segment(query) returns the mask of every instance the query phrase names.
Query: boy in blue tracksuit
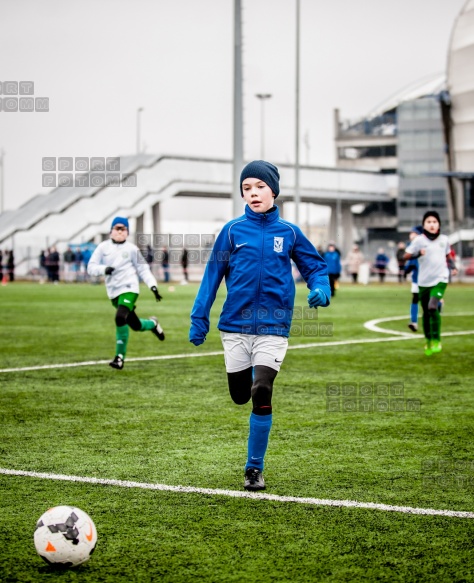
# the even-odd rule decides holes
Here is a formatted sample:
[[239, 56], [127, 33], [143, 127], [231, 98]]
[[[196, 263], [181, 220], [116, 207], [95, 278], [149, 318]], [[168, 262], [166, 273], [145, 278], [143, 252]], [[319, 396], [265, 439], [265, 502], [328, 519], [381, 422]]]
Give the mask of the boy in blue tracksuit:
[[248, 456], [245, 468], [244, 488], [248, 490], [263, 490], [265, 485], [262, 473], [272, 419], [272, 398], [273, 384], [287, 350], [295, 292], [291, 261], [293, 260], [309, 288], [308, 302], [310, 307], [329, 306], [330, 290], [326, 264], [314, 247], [297, 226], [281, 219], [273, 200], [279, 195], [279, 170], [269, 162], [259, 160], [250, 163], [243, 170], [240, 178], [241, 194], [247, 204], [244, 215], [227, 223], [217, 238], [191, 313], [190, 342], [197, 346], [204, 342], [210, 326], [209, 314], [221, 281], [225, 277], [227, 296], [218, 324], [223, 345], [230, 395], [234, 402], [241, 405], [252, 399], [252, 409], [248, 442]]

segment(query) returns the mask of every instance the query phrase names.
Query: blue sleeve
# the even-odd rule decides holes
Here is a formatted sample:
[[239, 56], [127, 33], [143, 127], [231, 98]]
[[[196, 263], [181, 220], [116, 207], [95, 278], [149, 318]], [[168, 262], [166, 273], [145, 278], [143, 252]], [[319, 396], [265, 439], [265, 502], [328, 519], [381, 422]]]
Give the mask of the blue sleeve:
[[295, 243], [292, 252], [292, 258], [296, 265], [307, 286], [311, 291], [317, 288], [321, 289], [326, 296], [327, 300], [326, 306], [329, 305], [331, 294], [329, 282], [327, 265], [314, 246], [298, 228], [295, 229], [296, 236]]
[[209, 315], [221, 282], [228, 268], [231, 249], [231, 244], [229, 239], [228, 226], [226, 225], [222, 230], [218, 236], [206, 266], [205, 272], [191, 312], [191, 324], [201, 331], [205, 336], [209, 332], [210, 322]]

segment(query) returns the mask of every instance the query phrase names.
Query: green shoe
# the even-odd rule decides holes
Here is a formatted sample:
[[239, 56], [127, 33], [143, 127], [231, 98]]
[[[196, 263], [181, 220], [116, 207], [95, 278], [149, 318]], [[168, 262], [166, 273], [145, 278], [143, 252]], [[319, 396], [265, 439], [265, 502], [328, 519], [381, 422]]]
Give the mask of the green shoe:
[[432, 340], [431, 345], [431, 349], [432, 353], [438, 353], [442, 351], [442, 346], [440, 341], [438, 340]]
[[431, 356], [432, 354], [431, 341], [429, 340], [428, 339], [425, 345], [424, 352], [426, 356]]

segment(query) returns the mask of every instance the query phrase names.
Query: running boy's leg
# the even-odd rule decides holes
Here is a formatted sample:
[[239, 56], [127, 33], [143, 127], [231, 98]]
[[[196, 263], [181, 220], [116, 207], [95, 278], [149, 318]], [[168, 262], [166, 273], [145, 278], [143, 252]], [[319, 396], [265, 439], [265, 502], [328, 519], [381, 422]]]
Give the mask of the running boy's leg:
[[420, 286], [420, 290], [419, 294], [423, 312], [423, 326], [425, 338], [427, 339], [427, 345], [425, 348], [425, 354], [429, 355], [433, 352], [441, 352], [440, 340], [441, 326], [441, 318], [438, 307], [439, 303], [445, 292], [447, 284], [440, 282], [436, 286], [430, 287], [424, 287]]
[[410, 308], [410, 322], [408, 326], [412, 331], [416, 332], [418, 328], [418, 314], [419, 292], [419, 288], [417, 283], [412, 283], [411, 288], [412, 296], [412, 300]]
[[264, 459], [268, 444], [269, 436], [272, 424], [272, 401], [273, 383], [279, 371], [267, 366], [261, 366], [257, 365], [255, 368], [255, 376], [251, 391], [253, 408], [249, 421], [250, 426], [248, 444], [248, 453], [245, 471], [249, 470], [249, 468], [255, 468], [262, 472], [264, 465]]
[[138, 298], [138, 294], [128, 292], [119, 296], [111, 301], [116, 310], [115, 318], [116, 332], [116, 347], [114, 360], [109, 363], [113, 368], [122, 369], [126, 354], [129, 336], [129, 329], [136, 331], [151, 331], [161, 339], [164, 339], [164, 334], [156, 318], [144, 319], [139, 319], [135, 311], [135, 305]]
[[[273, 383], [286, 353], [288, 341], [286, 337], [272, 336], [260, 336], [221, 332], [221, 339], [223, 344], [225, 361], [231, 397], [238, 404], [244, 404], [252, 398], [253, 407], [249, 421], [248, 455], [245, 467], [245, 477], [244, 488], [251, 490], [261, 490], [265, 488], [262, 473], [269, 435], [272, 423], [272, 407], [271, 403]], [[254, 373], [254, 378], [252, 383], [252, 365]]]
[[419, 291], [419, 295], [420, 301], [422, 308], [423, 313], [422, 318], [423, 324], [423, 328], [424, 336], [430, 345], [431, 339], [431, 328], [429, 310], [428, 303], [429, 305], [430, 291], [431, 288], [425, 287], [420, 286]]
[[430, 296], [428, 306], [430, 317], [432, 348], [433, 352], [441, 352], [441, 347], [440, 343], [441, 337], [441, 316], [439, 308], [440, 300], [442, 299], [447, 287], [446, 283], [441, 282], [430, 289]]
[[[115, 368], [123, 368], [123, 362], [126, 355], [129, 336], [129, 327], [127, 323], [131, 308], [133, 309], [135, 302], [138, 297], [138, 294], [130, 293], [122, 294], [112, 300], [112, 304], [116, 309], [115, 319], [116, 331], [116, 344], [115, 359], [110, 364]], [[121, 366], [114, 366], [112, 363], [119, 360], [118, 356], [122, 361]]]
[[229, 392], [232, 399], [236, 404], [241, 405], [245, 404], [250, 400], [253, 378], [253, 367], [248, 368], [237, 372], [227, 373]]
[[153, 331], [156, 326], [156, 322], [153, 318], [145, 319], [139, 318], [136, 313], [134, 309], [129, 312], [127, 320], [128, 326], [133, 330], [138, 332], [149, 331]]
[[253, 408], [249, 420], [248, 454], [245, 469], [245, 477], [244, 488], [250, 490], [261, 490], [265, 488], [265, 484], [262, 474], [269, 437], [273, 419], [272, 412], [272, 402], [273, 384], [286, 354], [288, 343], [288, 338], [279, 336], [262, 335], [253, 337], [252, 356], [252, 362], [254, 366], [254, 380], [251, 391]]

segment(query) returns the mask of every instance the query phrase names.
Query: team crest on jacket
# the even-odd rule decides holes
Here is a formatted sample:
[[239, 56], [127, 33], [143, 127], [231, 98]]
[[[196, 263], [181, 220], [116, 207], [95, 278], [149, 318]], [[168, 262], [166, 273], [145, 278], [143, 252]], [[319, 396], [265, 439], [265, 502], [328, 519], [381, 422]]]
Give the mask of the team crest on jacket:
[[278, 253], [284, 252], [283, 251], [283, 247], [284, 237], [274, 237], [274, 251]]

